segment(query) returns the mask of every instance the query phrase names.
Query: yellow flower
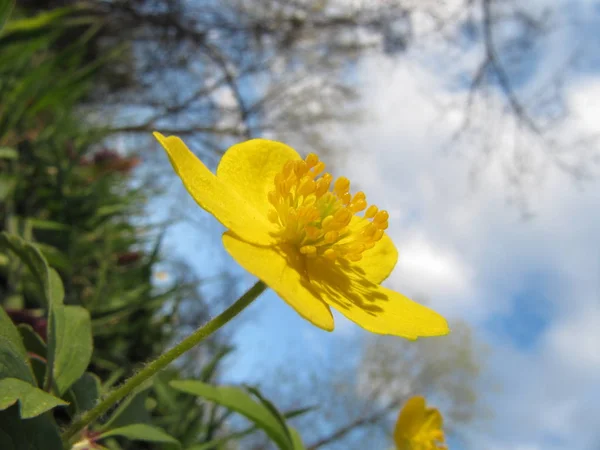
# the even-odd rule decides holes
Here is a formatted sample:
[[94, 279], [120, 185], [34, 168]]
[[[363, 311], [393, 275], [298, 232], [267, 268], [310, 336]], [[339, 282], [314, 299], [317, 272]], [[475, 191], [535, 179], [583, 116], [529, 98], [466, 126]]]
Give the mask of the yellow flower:
[[439, 411], [434, 408], [427, 408], [424, 397], [416, 396], [409, 399], [401, 410], [395, 427], [394, 438], [397, 450], [431, 450], [446, 449], [444, 433], [442, 429], [443, 423], [443, 419]]
[[295, 150], [282, 143], [260, 139], [255, 139], [235, 145], [225, 152], [214, 175], [186, 146], [178, 137], [153, 133], [167, 152], [173, 166], [189, 193], [201, 207], [216, 217], [229, 230], [222, 235], [225, 248], [238, 263], [269, 286], [304, 318], [320, 328], [330, 331], [335, 327], [330, 307], [334, 307], [348, 318], [369, 331], [415, 339], [420, 336], [444, 335], [450, 332], [445, 319], [435, 312], [398, 293], [380, 286], [396, 264], [397, 252], [391, 240], [384, 232], [388, 225], [388, 212], [367, 205], [364, 193], [350, 194], [350, 181], [343, 176], [334, 181], [331, 174], [324, 172], [325, 164], [313, 153], [302, 159]]

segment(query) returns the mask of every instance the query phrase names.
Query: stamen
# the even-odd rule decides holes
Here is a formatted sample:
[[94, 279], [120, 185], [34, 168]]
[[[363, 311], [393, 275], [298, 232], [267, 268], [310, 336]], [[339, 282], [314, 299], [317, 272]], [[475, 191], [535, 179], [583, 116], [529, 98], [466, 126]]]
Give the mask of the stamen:
[[[312, 152], [303, 160], [288, 161], [274, 178], [274, 189], [268, 193], [268, 200], [273, 209], [268, 212], [268, 218], [271, 222], [280, 226], [279, 236], [283, 241], [296, 245], [301, 254], [311, 258], [322, 257], [331, 261], [342, 259], [354, 262], [361, 260], [364, 252], [372, 249], [381, 238], [388, 226], [389, 214], [373, 205], [368, 206], [365, 194], [361, 192], [351, 195], [349, 179], [342, 176], [333, 181], [332, 175], [326, 172], [319, 176], [325, 169], [325, 164]], [[363, 217], [354, 217], [359, 213], [364, 211]]]

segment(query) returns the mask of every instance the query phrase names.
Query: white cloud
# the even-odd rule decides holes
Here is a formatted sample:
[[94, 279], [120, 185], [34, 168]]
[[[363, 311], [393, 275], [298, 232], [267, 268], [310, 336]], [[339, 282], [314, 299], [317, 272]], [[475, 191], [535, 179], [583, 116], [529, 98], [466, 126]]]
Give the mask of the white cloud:
[[[442, 80], [415, 62], [396, 64], [374, 59], [363, 66], [365, 106], [368, 111], [368, 124], [339, 136], [351, 149], [341, 169], [353, 180], [360, 180], [359, 188], [365, 191], [369, 200], [390, 211], [391, 221], [389, 232], [399, 248], [400, 261], [389, 281], [394, 287], [415, 296], [421, 295], [446, 314], [466, 317], [488, 337], [495, 350], [488, 374], [502, 386], [501, 392], [485, 394], [495, 415], [482, 432], [472, 432], [472, 448], [537, 450], [542, 449], [592, 449], [600, 443], [600, 435], [590, 420], [600, 413], [600, 390], [597, 381], [600, 376], [600, 256], [600, 182], [590, 182], [581, 189], [565, 174], [553, 168], [547, 169], [543, 184], [532, 186], [535, 218], [524, 222], [515, 208], [507, 205], [507, 193], [511, 188], [500, 165], [501, 159], [491, 165], [475, 188], [468, 179], [473, 160], [443, 153], [443, 145], [454, 123], [440, 121], [432, 98], [451, 98], [463, 94], [443, 92]], [[523, 286], [529, 287], [525, 295], [538, 295], [531, 301], [542, 310], [548, 310], [547, 320], [530, 348], [519, 347], [518, 342], [488, 331], [489, 318], [506, 317], [518, 321], [523, 307], [515, 297], [523, 292]], [[568, 87], [566, 101], [578, 116], [577, 131], [596, 129], [600, 104], [600, 80], [591, 77], [574, 79]], [[502, 152], [506, 152], [503, 139], [494, 144]], [[509, 336], [513, 325], [507, 321], [506, 326]]]
[[587, 375], [597, 379], [600, 375], [600, 300], [596, 299], [597, 304], [588, 306], [575, 311], [573, 315], [567, 316], [564, 320], [559, 318], [547, 336], [548, 354], [552, 355], [568, 367], [575, 371], [582, 377]]

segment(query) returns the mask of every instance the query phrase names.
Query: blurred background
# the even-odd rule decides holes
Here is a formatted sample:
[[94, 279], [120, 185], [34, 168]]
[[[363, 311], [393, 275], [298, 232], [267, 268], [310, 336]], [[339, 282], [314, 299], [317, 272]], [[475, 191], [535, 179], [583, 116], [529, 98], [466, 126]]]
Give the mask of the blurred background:
[[[85, 306], [92, 313], [95, 347], [91, 370], [110, 386], [231, 304], [254, 281], [228, 257], [220, 242], [221, 226], [191, 201], [150, 132], [178, 135], [212, 169], [230, 144], [258, 136], [283, 141], [305, 154], [316, 151], [336, 175], [347, 175], [371, 202], [390, 212], [390, 233], [400, 251], [399, 264], [385, 284], [437, 309], [449, 318], [454, 332], [448, 337], [411, 342], [370, 334], [336, 314], [336, 331], [324, 332], [307, 323], [272, 293], [266, 294], [232, 324], [166, 370], [145, 393], [136, 415], [163, 428], [189, 448], [268, 449], [271, 444], [259, 433], [245, 433], [207, 448], [198, 446], [249, 426], [224, 408], [164, 390], [168, 380], [186, 375], [217, 383], [254, 384], [289, 416], [310, 450], [391, 448], [393, 426], [399, 408], [410, 395], [423, 395], [444, 414], [450, 449], [513, 450], [600, 450], [600, 350], [600, 242], [598, 122], [600, 115], [600, 2], [593, 0], [103, 0], [20, 0], [0, 35], [0, 222], [3, 229], [35, 241], [64, 279], [67, 303]], [[0, 299], [13, 320], [45, 334], [45, 322], [27, 284], [18, 283], [20, 270], [0, 257]], [[120, 442], [127, 449], [163, 448], [155, 444]]]

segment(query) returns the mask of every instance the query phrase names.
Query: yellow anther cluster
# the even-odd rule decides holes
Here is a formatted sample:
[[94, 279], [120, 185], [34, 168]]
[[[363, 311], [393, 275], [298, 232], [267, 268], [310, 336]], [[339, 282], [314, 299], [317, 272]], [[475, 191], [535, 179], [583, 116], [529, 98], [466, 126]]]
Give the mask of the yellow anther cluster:
[[[269, 212], [269, 219], [280, 226], [280, 236], [287, 242], [297, 245], [301, 253], [309, 258], [321, 256], [334, 261], [339, 258], [355, 261], [361, 260], [363, 252], [371, 248], [382, 238], [384, 231], [388, 226], [389, 214], [373, 205], [367, 207], [366, 197], [363, 192], [358, 192], [352, 196], [350, 192], [350, 181], [345, 177], [340, 177], [333, 181], [332, 175], [325, 172], [325, 165], [316, 155], [311, 153], [303, 160], [288, 161], [274, 179], [274, 190], [269, 192], [268, 199], [274, 209]], [[352, 223], [352, 217], [363, 211], [363, 221]]]

